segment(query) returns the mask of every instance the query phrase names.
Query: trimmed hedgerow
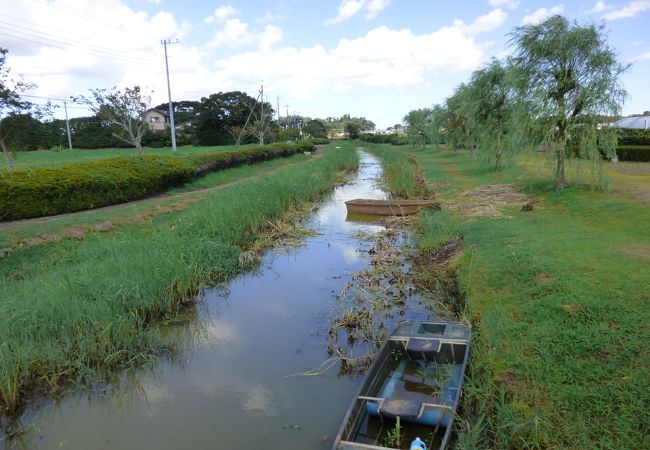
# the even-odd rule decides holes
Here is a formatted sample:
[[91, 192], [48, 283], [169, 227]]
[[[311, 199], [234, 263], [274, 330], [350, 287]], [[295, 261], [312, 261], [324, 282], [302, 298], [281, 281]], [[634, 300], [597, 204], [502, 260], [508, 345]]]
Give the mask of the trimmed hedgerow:
[[316, 145], [325, 145], [330, 143], [330, 140], [326, 138], [319, 137], [316, 137], [312, 138], [308, 141]]
[[650, 145], [637, 145], [633, 146], [619, 145], [616, 150], [617, 155], [620, 161], [650, 162]]
[[314, 148], [312, 143], [301, 143], [297, 145], [276, 143], [270, 145], [244, 149], [238, 151], [209, 153], [190, 156], [174, 156], [146, 155], [139, 157], [118, 157], [73, 164], [55, 168], [42, 168], [18, 170], [11, 174], [7, 173], [0, 174], [0, 221], [15, 220], [85, 210], [139, 199], [185, 183], [210, 171], [286, 156]]
[[401, 145], [405, 145], [409, 143], [407, 137], [403, 135], [394, 133], [390, 134], [366, 134], [361, 134], [360, 138], [361, 140], [372, 143], [384, 144]]
[[639, 129], [619, 128], [615, 131], [617, 131], [618, 140], [618, 144], [623, 146], [630, 145], [634, 146], [645, 145], [650, 145], [650, 129]]

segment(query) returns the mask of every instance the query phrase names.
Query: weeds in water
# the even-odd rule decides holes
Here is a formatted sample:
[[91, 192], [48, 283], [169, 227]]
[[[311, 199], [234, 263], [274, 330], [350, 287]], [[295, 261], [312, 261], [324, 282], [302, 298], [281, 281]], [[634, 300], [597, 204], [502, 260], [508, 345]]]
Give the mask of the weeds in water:
[[393, 427], [388, 430], [386, 435], [384, 439], [384, 445], [386, 446], [399, 448], [401, 445], [401, 438], [403, 431], [403, 429], [398, 420]]

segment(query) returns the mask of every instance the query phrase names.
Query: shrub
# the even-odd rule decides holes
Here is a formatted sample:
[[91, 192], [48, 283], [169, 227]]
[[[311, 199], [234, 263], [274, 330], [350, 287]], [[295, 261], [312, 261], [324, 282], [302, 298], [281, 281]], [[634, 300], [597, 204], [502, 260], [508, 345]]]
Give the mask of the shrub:
[[142, 198], [181, 184], [210, 171], [286, 156], [299, 152], [313, 149], [313, 144], [305, 141], [295, 145], [278, 143], [230, 152], [211, 153], [189, 156], [173, 156], [145, 155], [141, 157], [119, 157], [73, 164], [57, 168], [26, 169], [0, 175], [0, 217], [0, 221], [15, 220], [85, 210]]
[[372, 143], [384, 144], [401, 145], [405, 145], [409, 143], [407, 137], [399, 134], [394, 133], [392, 134], [362, 134], [360, 137], [361, 140]]
[[641, 129], [617, 128], [618, 144], [622, 146], [629, 146], [650, 145], [650, 129]]
[[650, 162], [650, 145], [644, 145], [646, 146], [638, 145], [634, 146], [630, 145], [622, 145], [624, 146], [619, 145], [616, 150], [619, 160], [624, 161]]
[[313, 143], [315, 145], [325, 145], [330, 143], [329, 139], [325, 138], [318, 137], [314, 137], [309, 140], [309, 142]]

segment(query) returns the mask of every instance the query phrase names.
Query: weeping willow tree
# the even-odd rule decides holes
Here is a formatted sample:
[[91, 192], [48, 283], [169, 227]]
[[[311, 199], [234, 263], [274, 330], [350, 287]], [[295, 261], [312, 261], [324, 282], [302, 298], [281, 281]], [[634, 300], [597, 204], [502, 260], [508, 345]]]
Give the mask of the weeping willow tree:
[[459, 109], [475, 139], [478, 155], [488, 161], [493, 162], [496, 170], [500, 170], [503, 166], [506, 155], [512, 154], [520, 148], [516, 138], [517, 134], [513, 128], [513, 115], [517, 104], [511, 82], [509, 68], [503, 65], [498, 60], [494, 59], [482, 69], [475, 71], [466, 87], [466, 92], [460, 105]]
[[470, 154], [470, 159], [474, 159], [475, 150], [477, 142], [477, 133], [472, 118], [468, 115], [471, 112], [467, 105], [472, 102], [472, 90], [468, 84], [463, 83], [457, 87], [452, 95], [445, 100], [446, 119], [444, 124], [447, 135], [448, 143], [453, 149], [465, 148], [469, 150]]
[[414, 147], [419, 143], [423, 149], [427, 141], [427, 137], [431, 120], [431, 116], [432, 110], [428, 108], [419, 109], [410, 111], [403, 119], [403, 121], [406, 126], [406, 133], [409, 140]]
[[618, 115], [626, 95], [620, 81], [620, 75], [629, 67], [618, 62], [616, 52], [607, 45], [604, 27], [594, 25], [580, 26], [575, 22], [571, 23], [563, 16], [554, 16], [537, 25], [528, 25], [516, 28], [511, 34], [511, 43], [516, 47], [511, 61], [516, 72], [518, 97], [529, 106], [528, 123], [519, 123], [523, 127], [531, 125], [540, 141], [552, 149], [555, 159], [555, 189], [562, 189], [565, 185], [565, 162], [568, 158], [577, 157], [593, 161], [594, 165], [600, 166], [603, 154], [611, 156], [615, 154], [616, 139], [611, 128], [598, 128], [598, 115]]

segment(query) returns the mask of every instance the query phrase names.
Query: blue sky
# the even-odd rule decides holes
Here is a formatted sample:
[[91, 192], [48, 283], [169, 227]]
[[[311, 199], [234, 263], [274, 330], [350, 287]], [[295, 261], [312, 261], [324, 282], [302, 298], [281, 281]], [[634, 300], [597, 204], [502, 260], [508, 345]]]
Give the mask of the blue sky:
[[[152, 89], [154, 105], [167, 100], [161, 38], [179, 38], [179, 43], [168, 47], [173, 99], [196, 99], [219, 91], [242, 90], [254, 96], [263, 82], [267, 100], [275, 104], [279, 96], [283, 116], [287, 110], [312, 117], [339, 116], [346, 113], [371, 119], [381, 128], [397, 124], [408, 111], [442, 102], [458, 84], [468, 79], [472, 71], [493, 56], [501, 58], [508, 54], [508, 33], [518, 25], [540, 21], [557, 12], [580, 22], [606, 23], [610, 44], [619, 52], [621, 61], [634, 63], [623, 81], [630, 95], [623, 112], [636, 114], [650, 109], [647, 81], [650, 77], [650, 0], [614, 1], [534, 1], [496, 0], [466, 1], [364, 0], [321, 1], [294, 0], [218, 2], [161, 0], [16, 0], [0, 4], [0, 45], [10, 50], [9, 66], [39, 86], [31, 94], [44, 97], [63, 98], [84, 93], [87, 89], [138, 84]], [[70, 105], [72, 116], [86, 113], [82, 108]]]

